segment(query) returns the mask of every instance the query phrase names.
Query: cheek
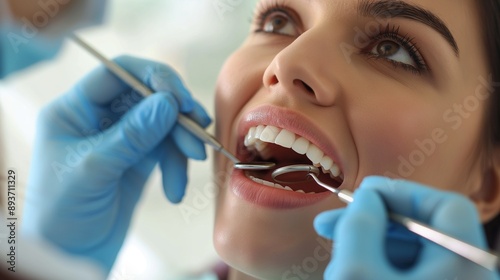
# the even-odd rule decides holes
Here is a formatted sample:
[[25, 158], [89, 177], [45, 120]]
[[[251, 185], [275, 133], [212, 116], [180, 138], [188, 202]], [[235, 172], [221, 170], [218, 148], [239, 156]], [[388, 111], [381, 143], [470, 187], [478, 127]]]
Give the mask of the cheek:
[[263, 76], [265, 71], [271, 62], [275, 54], [271, 51], [244, 45], [229, 57], [226, 61], [219, 75], [216, 86], [215, 104], [216, 108], [216, 135], [223, 144], [228, 145], [231, 135], [234, 121], [243, 108], [248, 102], [263, 86]]
[[434, 130], [440, 126], [441, 120], [439, 110], [434, 109], [425, 102], [414, 100], [405, 98], [380, 99], [377, 107], [370, 103], [370, 109], [358, 109], [351, 116], [351, 127], [356, 147], [359, 154], [360, 164], [359, 168], [360, 180], [367, 175], [383, 175], [393, 177], [407, 177], [414, 174], [413, 166], [401, 166], [407, 161], [419, 161], [414, 164], [420, 166], [423, 162], [428, 163], [427, 154], [419, 152], [413, 153], [418, 147], [416, 143], [432, 136]]
[[[350, 117], [351, 127], [356, 148], [359, 154], [359, 182], [366, 175], [382, 175], [407, 179], [444, 189], [452, 189], [462, 192], [473, 165], [477, 163], [478, 149], [480, 145], [482, 124], [484, 120], [482, 112], [484, 108], [478, 108], [477, 112], [468, 114], [466, 118], [461, 118], [461, 125], [459, 130], [454, 126], [455, 122], [451, 122], [442, 115], [456, 104], [460, 104], [462, 97], [452, 100], [437, 100], [437, 98], [412, 98], [408, 94], [401, 97], [393, 98], [387, 101], [370, 104], [370, 110], [365, 109], [361, 105]], [[455, 118], [459, 118], [459, 113], [454, 113]]]
[[[215, 103], [215, 121], [216, 137], [222, 145], [230, 150], [235, 150], [232, 145], [236, 145], [234, 139], [234, 124], [235, 120], [242, 109], [248, 102], [262, 87], [262, 78], [265, 70], [272, 59], [256, 50], [250, 47], [244, 45], [226, 60], [217, 80], [216, 86]], [[220, 154], [216, 153], [214, 158], [215, 174], [226, 174], [232, 164]], [[226, 184], [226, 180], [222, 180], [217, 183], [221, 189]], [[218, 205], [225, 199], [223, 195], [218, 198]]]

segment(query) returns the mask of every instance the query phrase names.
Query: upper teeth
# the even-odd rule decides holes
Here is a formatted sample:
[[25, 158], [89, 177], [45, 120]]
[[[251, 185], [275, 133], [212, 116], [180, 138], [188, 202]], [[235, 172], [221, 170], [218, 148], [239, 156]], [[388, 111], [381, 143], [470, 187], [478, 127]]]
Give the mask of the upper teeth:
[[306, 155], [313, 165], [322, 169], [324, 173], [329, 173], [332, 178], [337, 177], [343, 179], [343, 174], [341, 174], [339, 167], [335, 162], [315, 145], [308, 140], [287, 130], [272, 126], [259, 125], [259, 126], [250, 128], [244, 140], [244, 145], [250, 150], [256, 149], [264, 159], [268, 159], [271, 153], [270, 149], [266, 149], [268, 143], [273, 143], [283, 147], [292, 149], [299, 154]]

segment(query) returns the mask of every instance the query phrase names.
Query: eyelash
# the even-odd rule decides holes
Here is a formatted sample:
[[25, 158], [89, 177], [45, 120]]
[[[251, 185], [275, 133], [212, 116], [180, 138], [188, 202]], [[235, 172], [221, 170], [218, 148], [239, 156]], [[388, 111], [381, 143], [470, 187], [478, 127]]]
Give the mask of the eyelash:
[[[400, 26], [392, 26], [388, 24], [385, 29], [380, 29], [378, 34], [369, 37], [371, 43], [367, 47], [360, 50], [360, 53], [367, 56], [372, 59], [381, 59], [390, 63], [396, 68], [400, 67], [407, 71], [417, 74], [422, 74], [430, 70], [421, 54], [419, 49], [413, 38], [408, 35], [400, 35]], [[254, 14], [253, 19], [254, 24], [256, 28], [253, 33], [266, 33], [263, 27], [268, 17], [274, 13], [281, 13], [287, 17], [292, 21], [295, 22], [294, 17], [290, 15], [291, 12], [289, 7], [283, 3], [283, 0], [272, 0], [272, 2], [264, 2], [264, 4], [258, 6]], [[385, 39], [393, 41], [401, 45], [408, 53], [414, 61], [417, 67], [372, 54], [370, 50]], [[272, 35], [281, 35], [288, 36], [279, 33], [272, 33]]]
[[[265, 32], [263, 27], [268, 16], [272, 14], [277, 12], [282, 13], [288, 17], [292, 22], [294, 17], [290, 16], [290, 12], [288, 7], [282, 3], [282, 0], [274, 0], [271, 2], [266, 2], [263, 4], [258, 6], [253, 16], [254, 20], [254, 25], [258, 27], [254, 31], [254, 33], [261, 33]], [[280, 35], [284, 34], [274, 33]]]
[[[429, 70], [429, 68], [425, 62], [417, 45], [414, 41], [414, 38], [409, 36], [408, 34], [404, 35], [401, 35], [399, 26], [395, 26], [387, 25], [385, 29], [380, 29], [379, 33], [375, 35], [370, 37], [370, 41], [373, 42], [368, 45], [368, 47], [361, 50], [361, 53], [370, 57], [374, 59], [382, 59], [387, 61], [391, 63], [396, 67], [401, 67], [406, 70], [417, 74], [421, 74]], [[384, 40], [388, 40], [393, 41], [401, 45], [409, 54], [414, 61], [416, 65], [416, 67], [403, 63], [393, 60], [378, 56], [370, 52], [372, 48]]]

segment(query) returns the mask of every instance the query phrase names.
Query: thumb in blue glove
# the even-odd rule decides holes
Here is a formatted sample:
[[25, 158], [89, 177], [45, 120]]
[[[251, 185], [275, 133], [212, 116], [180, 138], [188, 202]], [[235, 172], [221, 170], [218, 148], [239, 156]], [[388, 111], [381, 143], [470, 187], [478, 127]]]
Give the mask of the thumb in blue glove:
[[206, 157], [203, 143], [177, 124], [177, 114], [184, 113], [205, 127], [210, 123], [210, 119], [201, 106], [194, 101], [174, 71], [167, 66], [151, 61], [129, 57], [120, 57], [114, 61], [155, 90], [156, 94], [144, 99], [102, 66], [87, 76], [66, 94], [46, 107], [40, 115], [23, 219], [23, 233], [43, 237], [68, 252], [93, 259], [109, 271], [123, 242], [136, 205], [141, 195], [144, 185], [155, 165], [159, 163], [162, 174], [165, 193], [172, 202], [179, 202], [183, 197], [187, 181], [187, 158], [202, 159]]
[[458, 194], [440, 191], [412, 182], [401, 180], [393, 180], [382, 177], [366, 177], [355, 194], [354, 202], [344, 209], [322, 213], [315, 220], [315, 228], [320, 235], [334, 240], [334, 256], [325, 273], [325, 279], [476, 279], [498, 279], [498, 275], [447, 250], [429, 241], [417, 237], [408, 231], [405, 235], [402, 230], [395, 231], [391, 230], [387, 209], [423, 222], [435, 228], [481, 248], [487, 247], [475, 206], [468, 199]]

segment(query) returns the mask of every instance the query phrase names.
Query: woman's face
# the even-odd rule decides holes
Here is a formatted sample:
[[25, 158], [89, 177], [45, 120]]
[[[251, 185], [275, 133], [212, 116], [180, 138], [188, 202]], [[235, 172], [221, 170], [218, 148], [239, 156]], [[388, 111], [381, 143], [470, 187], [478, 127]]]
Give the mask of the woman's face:
[[[486, 83], [489, 77], [484, 52], [478, 8], [473, 0], [415, 0], [411, 1], [345, 0], [261, 0], [258, 5], [252, 29], [246, 41], [227, 61], [219, 76], [216, 97], [217, 138], [242, 160], [270, 160], [282, 165], [297, 163], [318, 164], [324, 169], [322, 178], [330, 184], [354, 190], [367, 175], [381, 175], [409, 179], [443, 189], [457, 191], [470, 196], [477, 190], [483, 177], [481, 156], [482, 136], [486, 99], [489, 92]], [[311, 226], [314, 218], [319, 212], [344, 206], [331, 194], [314, 187], [311, 182], [290, 185], [291, 191], [262, 181], [272, 181], [269, 172], [245, 172], [234, 170], [223, 156], [216, 158], [216, 179], [221, 189], [217, 202], [215, 230], [215, 246], [222, 258], [237, 270], [263, 279], [319, 279], [329, 259], [328, 252], [330, 245], [318, 237]]]

